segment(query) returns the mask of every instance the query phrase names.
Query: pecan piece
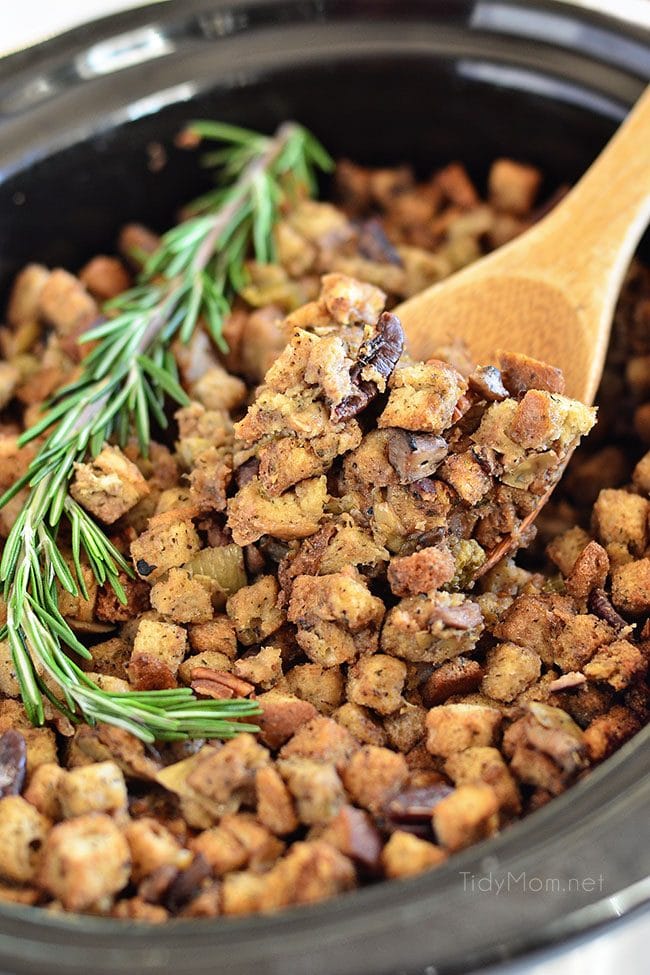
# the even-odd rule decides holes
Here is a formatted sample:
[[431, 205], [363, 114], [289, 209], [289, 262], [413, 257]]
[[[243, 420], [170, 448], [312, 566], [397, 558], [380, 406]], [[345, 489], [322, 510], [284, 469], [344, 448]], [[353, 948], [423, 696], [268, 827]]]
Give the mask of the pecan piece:
[[198, 694], [202, 696], [222, 700], [229, 699], [234, 697], [234, 691], [230, 688], [215, 681], [204, 679], [200, 679], [191, 681], [191, 688]]
[[407, 789], [396, 796], [388, 803], [384, 810], [387, 830], [391, 832], [398, 830], [409, 832], [422, 838], [428, 838], [432, 832], [431, 819], [435, 805], [454, 791], [453, 787], [441, 779], [440, 782], [428, 787]]
[[210, 868], [204, 856], [199, 853], [185, 870], [179, 872], [169, 885], [164, 900], [164, 905], [172, 912], [176, 912], [195, 896], [204, 880], [210, 876]]
[[170, 864], [164, 864], [156, 869], [142, 880], [138, 887], [138, 896], [148, 903], [156, 904], [160, 904], [172, 884], [178, 875], [178, 868]]
[[502, 401], [508, 398], [509, 394], [503, 383], [501, 372], [496, 366], [490, 365], [477, 367], [468, 378], [469, 388], [483, 399], [489, 402], [493, 402]]
[[434, 622], [439, 620], [445, 627], [460, 630], [469, 630], [481, 625], [483, 618], [479, 604], [467, 600], [462, 606], [453, 606], [437, 605], [432, 608], [430, 615], [430, 625]]
[[615, 630], [619, 631], [629, 626], [612, 605], [606, 592], [600, 588], [596, 588], [589, 594], [588, 601], [588, 606], [589, 612], [611, 625]]
[[332, 408], [332, 419], [339, 421], [351, 419], [363, 411], [379, 393], [379, 382], [385, 384], [392, 374], [404, 348], [404, 333], [399, 319], [388, 311], [379, 316], [375, 333], [361, 345], [357, 360], [350, 372], [350, 378], [356, 390]]
[[381, 222], [378, 218], [371, 218], [358, 223], [358, 235], [357, 244], [360, 255], [371, 261], [382, 264], [388, 263], [399, 267], [403, 266], [402, 260], [386, 235]]
[[18, 732], [14, 730], [7, 730], [0, 738], [0, 797], [5, 797], [11, 795], [19, 795], [25, 778], [26, 762], [26, 745], [24, 737]]
[[408, 484], [430, 475], [435, 471], [448, 452], [448, 445], [442, 436], [423, 433], [415, 433], [395, 428], [390, 431], [388, 441], [388, 456], [391, 466], [397, 471], [401, 484]]

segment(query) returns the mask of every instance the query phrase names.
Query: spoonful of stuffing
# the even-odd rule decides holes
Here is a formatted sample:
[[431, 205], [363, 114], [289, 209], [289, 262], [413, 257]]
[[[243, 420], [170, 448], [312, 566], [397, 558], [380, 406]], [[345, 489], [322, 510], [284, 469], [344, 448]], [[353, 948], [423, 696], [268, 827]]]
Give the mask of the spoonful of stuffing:
[[[430, 359], [438, 348], [459, 337], [466, 344], [472, 360], [480, 364], [499, 363], [501, 348], [509, 351], [501, 363], [506, 370], [514, 352], [541, 362], [529, 364], [541, 388], [552, 394], [561, 393], [592, 404], [603, 368], [615, 306], [628, 265], [650, 217], [650, 91], [649, 87], [601, 154], [567, 196], [549, 214], [520, 237], [442, 283], [429, 288], [394, 309], [403, 326], [409, 351], [415, 359]], [[474, 394], [498, 401], [501, 376], [497, 369], [478, 368], [474, 378]], [[550, 495], [549, 489], [522, 523], [516, 537], [505, 539], [491, 554], [481, 573], [514, 547]], [[517, 356], [517, 370], [526, 369], [526, 359]], [[540, 369], [543, 361], [557, 369]]]

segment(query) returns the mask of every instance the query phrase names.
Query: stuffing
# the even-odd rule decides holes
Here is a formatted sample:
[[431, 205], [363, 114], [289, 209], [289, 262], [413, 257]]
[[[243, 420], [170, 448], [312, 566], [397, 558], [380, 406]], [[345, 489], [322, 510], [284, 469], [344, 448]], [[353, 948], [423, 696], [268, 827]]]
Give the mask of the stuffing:
[[381, 853], [381, 863], [386, 876], [391, 878], [406, 877], [428, 870], [446, 861], [447, 855], [443, 849], [435, 844], [406, 832], [398, 830], [393, 832]]
[[399, 709], [403, 701], [402, 693], [407, 674], [407, 667], [401, 660], [382, 654], [375, 654], [371, 656], [365, 656], [349, 669], [346, 690], [348, 700], [358, 705], [367, 707], [383, 715], [389, 715]]
[[49, 273], [38, 293], [37, 313], [62, 336], [79, 333], [92, 324], [99, 316], [99, 308], [92, 296], [88, 293], [81, 281], [64, 269], [58, 268]]
[[378, 421], [379, 428], [394, 427], [414, 431], [441, 434], [451, 423], [456, 405], [468, 386], [459, 373], [442, 361], [434, 360], [427, 363], [402, 366], [396, 370], [389, 384], [390, 394], [387, 404]]
[[426, 716], [427, 740], [426, 747], [432, 755], [447, 758], [470, 747], [493, 745], [502, 720], [502, 714], [498, 709], [477, 704], [456, 703], [440, 705], [431, 709]]
[[612, 601], [618, 610], [635, 614], [650, 612], [650, 558], [644, 558], [616, 567], [612, 572]]
[[[230, 737], [139, 739], [131, 724], [77, 723], [56, 707], [59, 684], [34, 658], [36, 677], [46, 693], [42, 726], [33, 726], [20, 700], [25, 666], [8, 634], [0, 647], [0, 901], [149, 923], [276, 911], [434, 868], [567, 790], [647, 725], [650, 593], [650, 274], [633, 265], [616, 314], [612, 349], [598, 397], [600, 419], [594, 436], [569, 457], [596, 420], [595, 410], [566, 397], [560, 369], [520, 353], [498, 352], [496, 361], [478, 365], [452, 336], [424, 363], [411, 359], [395, 306], [534, 224], [558, 197], [536, 203], [542, 174], [533, 166], [503, 157], [490, 169], [485, 200], [461, 163], [451, 163], [421, 183], [409, 166], [374, 171], [344, 162], [333, 179], [339, 203], [286, 197], [274, 229], [275, 264], [246, 259], [246, 275], [217, 343], [200, 315], [189, 341], [173, 340], [165, 363], [188, 396], [175, 412], [163, 404], [171, 429], [144, 451], [134, 430], [98, 443], [70, 470], [70, 495], [135, 571], [120, 568], [116, 588], [82, 555], [80, 592], [55, 581], [59, 612], [92, 657], [74, 656], [82, 675], [122, 706], [127, 692], [159, 691], [159, 703], [196, 699], [200, 715], [216, 704], [256, 703], [260, 712]], [[87, 347], [80, 339], [100, 318], [103, 301], [122, 294], [160, 243], [143, 227], [129, 226], [121, 234], [118, 257], [93, 256], [77, 275], [32, 263], [14, 281], [0, 334], [0, 492], [24, 477], [46, 437], [19, 446], [25, 428], [41, 419], [44, 402], [81, 376]], [[21, 486], [0, 512], [0, 534], [6, 540], [30, 491]], [[77, 537], [65, 523], [51, 536], [74, 575]], [[12, 622], [15, 606], [0, 597], [0, 625]], [[526, 551], [495, 560], [513, 540]], [[568, 472], [530, 525], [569, 460]]]
[[284, 493], [281, 497], [271, 497], [264, 489], [258, 477], [253, 477], [228, 503], [228, 523], [235, 544], [246, 545], [256, 541], [265, 533], [280, 539], [287, 540], [305, 538], [317, 531], [328, 498], [325, 476], [304, 479], [293, 489]]
[[296, 666], [289, 670], [283, 682], [283, 686], [291, 693], [302, 699], [313, 704], [322, 715], [329, 717], [343, 703], [344, 689], [344, 678], [340, 671], [337, 667], [326, 668], [318, 664], [309, 663]]
[[354, 753], [343, 769], [342, 777], [345, 788], [355, 803], [376, 815], [402, 787], [408, 779], [408, 768], [404, 757], [386, 748], [365, 744]]
[[499, 801], [493, 788], [489, 784], [461, 784], [449, 795], [436, 804], [433, 811], [433, 828], [438, 841], [445, 851], [455, 852], [494, 834], [498, 828], [498, 819]]
[[143, 689], [175, 687], [178, 669], [187, 651], [187, 635], [183, 628], [175, 624], [152, 620], [142, 620], [138, 627], [128, 667], [129, 678], [135, 687]]
[[111, 524], [137, 505], [144, 498], [149, 494], [150, 488], [135, 464], [128, 460], [118, 447], [105, 446], [99, 454], [89, 463], [75, 463], [75, 475], [70, 486], [70, 494], [84, 508], [104, 523]]
[[43, 848], [51, 826], [50, 821], [22, 797], [15, 795], [7, 795], [0, 799], [0, 876], [5, 882], [23, 884], [34, 880], [43, 852]]
[[47, 836], [43, 845], [37, 881], [46, 891], [61, 902], [66, 910], [81, 911], [101, 902], [105, 898], [110, 898], [125, 887], [129, 878], [131, 867], [130, 849], [125, 837], [111, 817], [98, 813], [90, 813], [66, 821], [54, 826]]
[[489, 650], [486, 657], [485, 670], [481, 685], [482, 692], [496, 700], [506, 703], [512, 701], [537, 679], [541, 673], [541, 659], [534, 651], [508, 643], [502, 643]]
[[506, 158], [500, 158], [493, 163], [490, 169], [488, 181], [489, 198], [490, 202], [497, 210], [506, 212], [519, 216], [524, 216], [529, 212], [533, 205], [542, 180], [542, 173], [535, 167]]
[[278, 769], [295, 801], [296, 810], [299, 821], [308, 826], [328, 823], [338, 812], [345, 801], [345, 794], [341, 780], [333, 765], [303, 757], [294, 756], [278, 762]]
[[361, 743], [381, 746], [386, 744], [387, 736], [382, 726], [371, 714], [367, 709], [351, 702], [347, 702], [339, 708], [332, 715], [337, 722], [349, 731], [352, 736]]
[[63, 819], [69, 819], [91, 813], [125, 814], [127, 806], [127, 792], [124, 777], [119, 767], [113, 761], [106, 761], [70, 770], [62, 776], [58, 786], [58, 795]]
[[361, 654], [370, 653], [377, 648], [378, 634], [384, 611], [384, 606], [381, 600], [371, 595], [364, 583], [344, 573], [334, 573], [322, 577], [300, 576], [294, 581], [287, 613], [288, 620], [297, 625], [296, 639], [311, 661], [329, 667], [353, 660]]
[[275, 767], [270, 765], [259, 768], [256, 773], [255, 782], [257, 815], [260, 821], [275, 835], [282, 836], [292, 833], [297, 829], [299, 823], [293, 798], [282, 777]]
[[131, 554], [136, 572], [140, 578], [153, 582], [161, 577], [171, 568], [183, 565], [199, 552], [201, 546], [198, 535], [191, 521], [182, 520], [169, 524], [161, 523], [150, 525], [150, 527], [131, 543]]
[[455, 752], [446, 759], [444, 769], [456, 786], [469, 784], [484, 783], [492, 788], [498, 800], [500, 809], [506, 814], [517, 815], [521, 810], [521, 800], [518, 787], [499, 750], [489, 746], [472, 746], [460, 752]]
[[214, 612], [209, 590], [197, 579], [193, 577], [187, 569], [171, 568], [166, 577], [153, 585], [150, 596], [152, 607], [163, 616], [175, 623], [205, 623], [211, 620]]
[[483, 629], [482, 613], [478, 604], [460, 594], [435, 593], [402, 599], [395, 607], [388, 612], [381, 636], [381, 648], [384, 652], [411, 662], [426, 662], [436, 665], [470, 651], [474, 648]]
[[273, 576], [262, 576], [251, 585], [243, 587], [227, 599], [226, 612], [234, 627], [238, 641], [247, 646], [260, 642], [273, 634], [284, 623], [284, 617], [277, 604], [279, 590], [277, 582]]
[[324, 717], [315, 717], [301, 724], [280, 751], [280, 758], [284, 759], [298, 757], [333, 763], [338, 769], [345, 765], [358, 748], [357, 742], [345, 728], [332, 719]]
[[647, 545], [647, 524], [650, 505], [646, 499], [622, 490], [606, 489], [601, 491], [593, 507], [593, 526], [599, 540], [606, 547], [611, 543], [620, 543], [626, 546], [633, 555], [642, 555]]
[[191, 853], [183, 848], [175, 836], [159, 821], [151, 817], [144, 817], [127, 823], [124, 834], [129, 846], [132, 866], [131, 873], [133, 881], [138, 882], [163, 867], [169, 866], [178, 869], [183, 869], [188, 866], [191, 860]]
[[398, 596], [408, 596], [428, 593], [440, 588], [453, 579], [456, 573], [455, 559], [448, 548], [428, 547], [408, 556], [392, 558], [387, 575], [393, 593]]
[[282, 676], [282, 652], [279, 647], [268, 646], [261, 649], [257, 654], [241, 658], [233, 664], [233, 673], [240, 678], [266, 690], [276, 685]]

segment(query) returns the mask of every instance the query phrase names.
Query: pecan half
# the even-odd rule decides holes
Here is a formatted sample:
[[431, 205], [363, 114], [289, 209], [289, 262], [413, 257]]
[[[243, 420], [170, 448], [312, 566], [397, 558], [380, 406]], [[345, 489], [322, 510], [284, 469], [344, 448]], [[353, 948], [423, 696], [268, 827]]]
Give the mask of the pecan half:
[[404, 334], [399, 318], [388, 312], [383, 312], [377, 322], [375, 334], [364, 342], [360, 348], [358, 357], [349, 374], [356, 390], [332, 408], [332, 419], [339, 421], [350, 419], [361, 413], [378, 394], [379, 390], [378, 382], [375, 378], [387, 381], [392, 374], [404, 348]]
[[[253, 692], [254, 686], [230, 673], [223, 671], [219, 671], [206, 667], [196, 667], [191, 670], [191, 686], [196, 691], [216, 698], [237, 696], [244, 697]], [[218, 692], [221, 687], [223, 693]]]

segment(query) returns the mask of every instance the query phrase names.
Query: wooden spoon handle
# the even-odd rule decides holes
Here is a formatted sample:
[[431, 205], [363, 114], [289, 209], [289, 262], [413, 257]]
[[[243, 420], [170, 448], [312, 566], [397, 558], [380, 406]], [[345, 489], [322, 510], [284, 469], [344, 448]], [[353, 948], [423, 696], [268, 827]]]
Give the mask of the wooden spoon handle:
[[650, 87], [648, 87], [608, 145], [557, 210], [552, 212], [533, 232], [537, 237], [528, 256], [534, 259], [534, 269], [570, 296], [585, 318], [594, 311], [596, 320], [613, 307], [625, 273], [637, 244], [650, 219]]

